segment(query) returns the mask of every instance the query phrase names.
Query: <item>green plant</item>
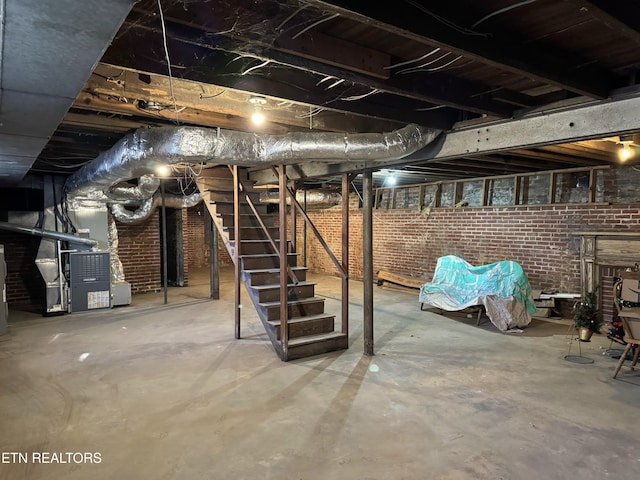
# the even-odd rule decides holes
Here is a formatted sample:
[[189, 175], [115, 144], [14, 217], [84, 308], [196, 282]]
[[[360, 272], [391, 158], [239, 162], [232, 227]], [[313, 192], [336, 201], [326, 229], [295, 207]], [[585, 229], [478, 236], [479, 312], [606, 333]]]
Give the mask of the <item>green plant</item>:
[[578, 303], [574, 306], [574, 320], [576, 328], [584, 327], [595, 333], [599, 332], [603, 324], [603, 320], [597, 305], [597, 293], [598, 287], [592, 292], [586, 293]]

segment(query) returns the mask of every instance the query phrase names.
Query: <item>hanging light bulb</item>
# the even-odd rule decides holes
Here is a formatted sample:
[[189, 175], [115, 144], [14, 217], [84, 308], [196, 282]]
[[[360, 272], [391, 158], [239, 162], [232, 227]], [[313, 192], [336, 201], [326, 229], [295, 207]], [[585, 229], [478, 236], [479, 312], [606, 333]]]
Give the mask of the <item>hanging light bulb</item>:
[[156, 174], [161, 177], [168, 177], [170, 173], [170, 167], [167, 165], [162, 164], [157, 166], [156, 165], [155, 172]]
[[260, 111], [254, 111], [254, 112], [251, 117], [251, 121], [256, 125], [260, 125], [264, 123], [265, 118], [263, 113]]
[[635, 153], [632, 147], [633, 141], [633, 137], [630, 135], [619, 136], [619, 142], [621, 146], [618, 152], [619, 159], [623, 162], [631, 158]]
[[634, 154], [629, 146], [625, 144], [619, 151], [619, 157], [621, 161], [625, 161], [629, 159]]
[[253, 106], [253, 111], [251, 116], [251, 120], [253, 124], [258, 126], [264, 124], [265, 118], [263, 111], [263, 106], [266, 105], [266, 98], [259, 96], [253, 96], [248, 100]]

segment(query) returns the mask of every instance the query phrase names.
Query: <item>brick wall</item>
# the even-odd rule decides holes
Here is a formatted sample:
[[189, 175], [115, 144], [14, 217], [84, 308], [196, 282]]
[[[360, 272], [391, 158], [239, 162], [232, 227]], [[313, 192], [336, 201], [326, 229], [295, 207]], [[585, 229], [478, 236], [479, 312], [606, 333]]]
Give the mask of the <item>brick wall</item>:
[[119, 254], [123, 267], [125, 278], [131, 285], [132, 293], [158, 292], [162, 290], [161, 267], [161, 245], [159, 219], [160, 212], [158, 209], [152, 216], [143, 223], [131, 225], [117, 224], [119, 239]]
[[[187, 217], [189, 221], [185, 223], [185, 245], [187, 245], [185, 253], [185, 262], [187, 262], [189, 267], [198, 268], [208, 267], [210, 264], [210, 256], [209, 247], [206, 243], [205, 234], [206, 222], [205, 224], [205, 216], [210, 214], [205, 211], [205, 205], [202, 203], [188, 209]], [[232, 265], [233, 262], [221, 238], [218, 235], [219, 247], [219, 257], [221, 266]]]
[[199, 268], [209, 265], [209, 248], [205, 243], [205, 230], [204, 215], [203, 210], [204, 206], [202, 203], [193, 207], [186, 209], [184, 218], [186, 219], [183, 224], [184, 232], [185, 256], [185, 264], [190, 268]]
[[[535, 288], [555, 288], [567, 292], [580, 292], [580, 237], [572, 234], [581, 231], [640, 231], [640, 204], [621, 205], [569, 205], [502, 207], [449, 208], [433, 209], [428, 217], [414, 210], [375, 210], [373, 219], [374, 273], [381, 269], [427, 279], [432, 278], [437, 258], [444, 255], [456, 255], [475, 265], [485, 264], [507, 259], [520, 262]], [[341, 209], [335, 208], [310, 213], [310, 217], [339, 259], [341, 250]], [[360, 210], [352, 210], [350, 224], [351, 276], [362, 278], [361, 244], [362, 240], [362, 215]], [[307, 243], [308, 265], [312, 271], [335, 273], [333, 265], [316, 240], [309, 233]]]
[[[189, 220], [184, 224], [185, 234], [185, 260], [190, 268], [199, 268], [208, 267], [210, 263], [210, 258], [209, 247], [205, 241], [205, 216], [210, 214], [205, 211], [205, 207], [202, 203], [188, 209], [186, 218]], [[221, 266], [233, 264], [228, 252], [219, 236], [219, 256]]]
[[46, 301], [45, 296], [45, 283], [35, 263], [35, 261], [41, 238], [22, 234], [0, 231], [0, 244], [4, 245], [5, 255], [5, 261], [7, 265], [7, 276], [6, 281], [7, 301], [10, 307], [35, 307], [44, 309]]

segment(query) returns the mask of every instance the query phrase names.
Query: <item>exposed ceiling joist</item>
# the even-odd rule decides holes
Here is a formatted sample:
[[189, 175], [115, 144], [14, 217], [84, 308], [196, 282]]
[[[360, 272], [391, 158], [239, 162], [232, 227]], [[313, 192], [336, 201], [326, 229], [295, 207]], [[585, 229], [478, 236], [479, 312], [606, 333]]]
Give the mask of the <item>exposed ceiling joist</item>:
[[[459, 55], [508, 71], [533, 77], [545, 83], [549, 83], [582, 95], [586, 95], [595, 98], [606, 98], [609, 90], [616, 86], [616, 80], [607, 71], [590, 68], [586, 68], [579, 72], [571, 73], [564, 68], [568, 59], [557, 58], [550, 52], [539, 52], [521, 44], [517, 40], [499, 32], [493, 32], [489, 35], [462, 33], [437, 19], [435, 12], [427, 12], [426, 8], [415, 2], [407, 0], [403, 8], [389, 8], [385, 3], [375, 2], [308, 0], [314, 5], [328, 12], [335, 12], [342, 16], [370, 24], [375, 23], [379, 28], [442, 48], [452, 51]], [[446, 2], [441, 2], [439, 6], [447, 11], [444, 17], [451, 23], [455, 23], [457, 12], [446, 7]]]

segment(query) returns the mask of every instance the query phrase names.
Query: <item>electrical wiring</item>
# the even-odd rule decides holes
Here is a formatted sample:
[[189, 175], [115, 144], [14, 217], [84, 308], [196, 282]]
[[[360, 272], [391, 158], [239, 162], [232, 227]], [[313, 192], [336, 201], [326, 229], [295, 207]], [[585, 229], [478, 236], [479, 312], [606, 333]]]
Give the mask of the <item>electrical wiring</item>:
[[417, 66], [410, 67], [405, 69], [403, 69], [395, 73], [401, 74], [412, 73], [417, 70], [426, 67], [435, 63], [445, 58], [450, 55], [451, 55], [451, 52], [447, 52], [442, 55], [430, 61]]
[[327, 87], [326, 86], [326, 90], [330, 89], [344, 82], [346, 80], [344, 79], [340, 79], [335, 82]]
[[173, 88], [173, 78], [171, 64], [169, 56], [167, 41], [166, 29], [163, 11], [161, 3], [161, 0], [157, 0], [158, 7], [160, 15], [162, 29], [164, 50], [167, 64], [169, 79], [170, 91], [171, 97], [173, 102], [176, 115], [176, 124], [180, 125], [179, 124], [179, 114]]
[[247, 74], [252, 71], [262, 67], [267, 66], [270, 62], [271, 61], [267, 59], [260, 64], [249, 68], [240, 74], [242, 75], [242, 76]]
[[296, 115], [295, 118], [310, 118], [315, 116], [325, 110], [324, 108], [320, 107], [316, 107], [312, 109], [310, 108], [310, 112], [306, 114]]
[[478, 36], [489, 36], [485, 33], [480, 33], [475, 31], [458, 25], [453, 22], [446, 19], [440, 16], [429, 10], [425, 7], [417, 3], [412, 0], [403, 0], [407, 3], [411, 5], [426, 14], [432, 17], [441, 23], [450, 28], [460, 33], [465, 35]]
[[346, 97], [342, 97], [341, 100], [346, 101], [353, 101], [360, 100], [374, 94], [381, 92], [381, 90], [374, 88], [369, 92], [365, 94], [359, 95], [355, 95]]
[[525, 5], [535, 2], [537, 0], [526, 0], [519, 3], [509, 6], [505, 7], [483, 17], [472, 25], [471, 28], [475, 28], [481, 23], [488, 19], [500, 14]]
[[389, 66], [385, 66], [384, 69], [391, 69], [406, 65], [423, 60], [436, 53], [441, 49], [438, 47], [427, 53], [415, 59], [405, 61], [395, 64]]
[[444, 64], [437, 67], [430, 68], [426, 69], [416, 69], [411, 72], [407, 72], [409, 73], [422, 72], [432, 72], [436, 71], [441, 70], [451, 65], [461, 58], [462, 58], [462, 55], [459, 56]]
[[205, 95], [204, 93], [200, 93], [199, 96], [199, 100], [215, 98], [219, 96], [220, 96], [226, 92], [226, 89], [223, 89], [222, 91], [216, 94], [210, 95]]
[[287, 23], [299, 13], [306, 8], [310, 6], [309, 4], [305, 4], [297, 9], [297, 10], [284, 19], [275, 29], [276, 31], [280, 31], [285, 24]]
[[317, 21], [306, 27], [292, 37], [293, 41], [294, 40], [303, 34], [307, 31], [323, 23], [339, 16], [341, 15], [339, 13], [335, 13], [327, 16]]
[[318, 86], [323, 83], [330, 80], [335, 79], [337, 78], [329, 75], [328, 75], [316, 83], [316, 86]]

